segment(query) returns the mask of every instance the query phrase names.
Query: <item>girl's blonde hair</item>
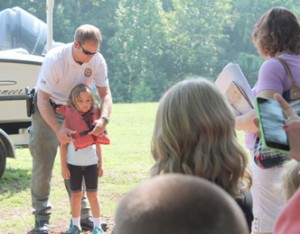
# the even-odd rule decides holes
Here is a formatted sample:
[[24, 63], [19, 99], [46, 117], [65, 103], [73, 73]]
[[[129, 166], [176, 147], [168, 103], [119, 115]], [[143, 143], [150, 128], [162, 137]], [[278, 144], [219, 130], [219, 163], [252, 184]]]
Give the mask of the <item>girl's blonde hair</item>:
[[285, 201], [288, 201], [300, 186], [300, 163], [297, 161], [296, 160], [292, 159], [284, 165], [284, 169], [281, 176], [281, 183], [284, 195]]
[[80, 95], [81, 92], [86, 92], [90, 94], [92, 101], [92, 109], [95, 105], [95, 98], [93, 94], [92, 90], [88, 85], [84, 84], [78, 84], [71, 90], [68, 101], [69, 105], [70, 105], [77, 110], [78, 110], [78, 108], [76, 104], [76, 100]]
[[245, 187], [249, 188], [251, 184], [251, 177], [247, 169], [248, 158], [242, 147], [238, 142], [235, 130], [235, 117], [230, 107], [225, 98], [214, 84], [202, 78], [193, 78], [181, 81], [169, 89], [162, 98], [158, 108], [152, 141], [151, 150], [155, 163], [151, 169], [152, 176], [164, 173], [179, 173], [198, 176], [209, 180], [219, 185], [233, 196], [239, 196], [243, 192], [241, 188], [242, 181]]

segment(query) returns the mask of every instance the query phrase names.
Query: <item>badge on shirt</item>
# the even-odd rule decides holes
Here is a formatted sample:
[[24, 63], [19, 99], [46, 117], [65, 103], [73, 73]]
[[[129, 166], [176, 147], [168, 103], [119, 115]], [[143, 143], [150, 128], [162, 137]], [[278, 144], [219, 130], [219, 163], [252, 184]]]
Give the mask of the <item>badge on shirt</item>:
[[92, 74], [92, 69], [88, 68], [86, 68], [84, 72], [84, 74], [86, 77], [90, 77]]

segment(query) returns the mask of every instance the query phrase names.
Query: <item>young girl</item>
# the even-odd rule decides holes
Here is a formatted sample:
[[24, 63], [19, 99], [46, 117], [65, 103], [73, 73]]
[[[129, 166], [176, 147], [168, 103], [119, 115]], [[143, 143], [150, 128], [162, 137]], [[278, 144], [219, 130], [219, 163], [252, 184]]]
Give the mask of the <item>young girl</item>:
[[[69, 106], [63, 106], [58, 108], [57, 111], [65, 116], [65, 120], [64, 124], [68, 128], [76, 131], [76, 134], [72, 135], [74, 141], [68, 144], [61, 144], [61, 157], [62, 175], [64, 179], [70, 179], [71, 193], [72, 224], [68, 232], [68, 233], [73, 234], [81, 233], [80, 218], [80, 207], [82, 195], [82, 184], [84, 178], [87, 196], [89, 200], [92, 212], [94, 224], [93, 234], [104, 233], [104, 232], [101, 228], [100, 211], [100, 207], [97, 194], [98, 182], [98, 175], [100, 178], [103, 174], [101, 149], [99, 143], [102, 143], [101, 139], [109, 139], [103, 135], [100, 137], [93, 136], [89, 133], [94, 120], [100, 117], [99, 109], [95, 107], [95, 100], [91, 89], [86, 84], [79, 84], [72, 89], [69, 98]], [[109, 140], [105, 142], [103, 143], [108, 144]]]

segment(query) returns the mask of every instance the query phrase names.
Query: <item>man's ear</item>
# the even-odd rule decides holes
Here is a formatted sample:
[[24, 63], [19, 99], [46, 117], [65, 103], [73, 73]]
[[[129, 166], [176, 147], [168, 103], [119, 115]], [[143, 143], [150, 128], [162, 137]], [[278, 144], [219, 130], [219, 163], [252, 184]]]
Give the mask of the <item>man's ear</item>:
[[74, 42], [74, 46], [77, 50], [79, 48], [80, 44], [76, 39]]

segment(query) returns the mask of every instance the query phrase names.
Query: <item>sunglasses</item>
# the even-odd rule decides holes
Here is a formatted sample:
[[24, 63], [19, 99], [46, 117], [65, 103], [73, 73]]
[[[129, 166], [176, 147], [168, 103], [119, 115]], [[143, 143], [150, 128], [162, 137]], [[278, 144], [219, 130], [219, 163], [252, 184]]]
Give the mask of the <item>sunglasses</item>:
[[81, 48], [83, 53], [87, 55], [96, 55], [94, 54], [98, 53], [98, 51], [96, 52], [91, 52], [85, 49], [84, 48], [81, 44], [80, 42], [79, 45]]

